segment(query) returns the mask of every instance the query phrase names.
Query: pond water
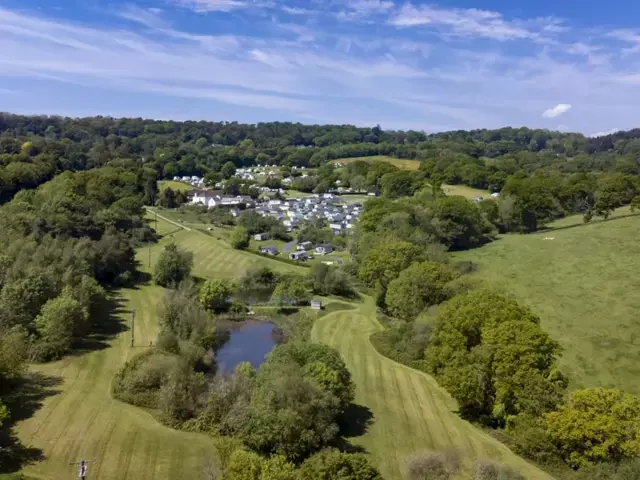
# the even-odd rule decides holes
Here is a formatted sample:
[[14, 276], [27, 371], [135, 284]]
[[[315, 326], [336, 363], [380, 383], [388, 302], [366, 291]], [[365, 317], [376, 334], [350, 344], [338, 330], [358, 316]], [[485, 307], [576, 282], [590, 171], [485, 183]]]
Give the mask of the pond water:
[[254, 368], [258, 368], [264, 361], [266, 356], [273, 348], [277, 343], [278, 330], [274, 324], [269, 322], [253, 321], [248, 321], [229, 327], [229, 339], [217, 351], [216, 357], [219, 368], [223, 373], [231, 372], [235, 369], [236, 365], [242, 362], [249, 362]]

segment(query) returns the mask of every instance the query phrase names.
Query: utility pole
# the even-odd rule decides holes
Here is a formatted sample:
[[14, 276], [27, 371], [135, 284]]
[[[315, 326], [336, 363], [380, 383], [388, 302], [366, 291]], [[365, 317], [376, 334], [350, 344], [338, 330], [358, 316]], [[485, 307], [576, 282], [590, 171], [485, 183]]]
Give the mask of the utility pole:
[[134, 345], [134, 338], [135, 318], [135, 309], [132, 309], [131, 314], [132, 314], [131, 321], [131, 347], [135, 346]]
[[70, 465], [79, 465], [78, 478], [85, 479], [87, 474], [88, 466], [89, 463], [94, 462], [97, 460], [95, 458], [90, 460], [85, 460], [83, 459], [78, 462], [70, 462]]
[[155, 217], [155, 228], [157, 234], [158, 231], [158, 216], [157, 212], [154, 211]]

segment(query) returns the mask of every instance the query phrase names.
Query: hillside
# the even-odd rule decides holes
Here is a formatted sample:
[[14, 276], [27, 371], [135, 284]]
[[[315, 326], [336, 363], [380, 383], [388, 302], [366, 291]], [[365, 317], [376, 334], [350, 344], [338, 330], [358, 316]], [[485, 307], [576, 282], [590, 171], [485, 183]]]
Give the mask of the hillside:
[[640, 216], [629, 216], [629, 210], [623, 207], [608, 221], [584, 225], [580, 217], [570, 217], [552, 224], [550, 229], [530, 235], [508, 235], [482, 248], [454, 254], [457, 260], [470, 260], [479, 264], [475, 275], [501, 290], [511, 293], [520, 301], [530, 306], [541, 318], [543, 326], [564, 348], [560, 366], [570, 377], [572, 389], [590, 386], [616, 387], [636, 394], [640, 394], [640, 386], [637, 381], [640, 365], [640, 326], [637, 313], [640, 307], [640, 282], [636, 273], [640, 268], [640, 247], [636, 239], [640, 236]]

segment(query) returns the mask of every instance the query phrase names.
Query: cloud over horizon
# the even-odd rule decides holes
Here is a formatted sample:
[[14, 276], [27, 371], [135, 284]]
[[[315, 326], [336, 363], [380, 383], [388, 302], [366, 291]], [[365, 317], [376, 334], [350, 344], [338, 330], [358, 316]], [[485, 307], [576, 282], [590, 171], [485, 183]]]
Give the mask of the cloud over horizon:
[[[288, 120], [310, 123], [348, 123], [430, 131], [514, 126], [549, 127], [545, 119], [560, 117], [577, 104], [585, 114], [563, 116], [563, 129], [583, 132], [608, 131], [615, 127], [632, 128], [640, 102], [640, 33], [629, 29], [589, 30], [589, 38], [569, 20], [535, 14], [516, 17], [488, 9], [374, 0], [297, 1], [293, 3], [264, 0], [169, 0], [146, 8], [140, 4], [103, 2], [103, 10], [47, 9], [43, 1], [41, 10], [0, 8], [0, 92], [15, 92], [3, 97], [3, 109], [35, 113], [129, 115], [248, 121]], [[550, 108], [558, 97], [566, 101]]]

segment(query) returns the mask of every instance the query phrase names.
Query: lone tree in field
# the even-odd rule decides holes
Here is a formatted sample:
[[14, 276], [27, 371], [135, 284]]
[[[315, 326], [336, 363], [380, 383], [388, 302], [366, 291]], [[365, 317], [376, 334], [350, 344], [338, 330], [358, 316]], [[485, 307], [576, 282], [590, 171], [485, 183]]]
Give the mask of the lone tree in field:
[[233, 230], [230, 241], [231, 246], [235, 249], [243, 250], [249, 247], [250, 241], [250, 236], [248, 230], [242, 226], [238, 226]]
[[229, 305], [227, 299], [234, 293], [234, 285], [225, 280], [212, 279], [205, 282], [201, 288], [199, 294], [200, 301], [205, 308], [216, 313], [222, 312], [228, 309]]
[[153, 277], [155, 283], [162, 286], [167, 287], [178, 284], [190, 275], [193, 264], [193, 255], [191, 252], [179, 249], [173, 242], [165, 247], [158, 260], [155, 266]]

